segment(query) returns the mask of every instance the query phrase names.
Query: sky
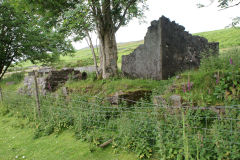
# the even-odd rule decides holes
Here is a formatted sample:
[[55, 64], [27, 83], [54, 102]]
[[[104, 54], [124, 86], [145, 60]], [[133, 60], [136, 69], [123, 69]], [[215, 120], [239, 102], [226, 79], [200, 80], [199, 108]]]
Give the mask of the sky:
[[[240, 6], [235, 7], [219, 11], [220, 8], [217, 7], [217, 0], [214, 3], [207, 7], [202, 8], [198, 8], [197, 5], [199, 3], [207, 5], [210, 4], [210, 0], [148, 0], [147, 3], [149, 7], [149, 10], [145, 12], [145, 23], [139, 23], [139, 19], [134, 19], [126, 26], [120, 28], [116, 35], [117, 43], [143, 40], [148, 28], [152, 20], [157, 20], [163, 15], [173, 21], [185, 27], [185, 29], [191, 33], [197, 33], [202, 32], [222, 29], [229, 25], [233, 18], [240, 15]], [[73, 43], [73, 44], [76, 49], [80, 49], [86, 47], [87, 47], [87, 43], [84, 41]], [[94, 43], [96, 41], [96, 36], [92, 35]]]

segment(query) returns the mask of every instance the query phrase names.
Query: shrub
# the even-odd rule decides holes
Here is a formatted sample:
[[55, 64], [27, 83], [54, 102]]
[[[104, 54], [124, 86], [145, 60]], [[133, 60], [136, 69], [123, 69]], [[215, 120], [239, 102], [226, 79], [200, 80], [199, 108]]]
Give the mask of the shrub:
[[132, 151], [136, 152], [140, 159], [141, 158], [150, 158], [153, 154], [156, 142], [156, 136], [157, 134], [154, 121], [149, 117], [145, 117], [145, 115], [141, 115], [127, 114], [125, 115], [119, 119], [117, 124], [118, 128], [117, 134], [115, 137], [115, 146], [121, 148]]
[[217, 99], [222, 100], [226, 100], [227, 102], [238, 103], [238, 102], [236, 101], [240, 99], [240, 71], [238, 70], [235, 70], [231, 71], [222, 73], [219, 83], [216, 86], [214, 91], [214, 95], [215, 95]]

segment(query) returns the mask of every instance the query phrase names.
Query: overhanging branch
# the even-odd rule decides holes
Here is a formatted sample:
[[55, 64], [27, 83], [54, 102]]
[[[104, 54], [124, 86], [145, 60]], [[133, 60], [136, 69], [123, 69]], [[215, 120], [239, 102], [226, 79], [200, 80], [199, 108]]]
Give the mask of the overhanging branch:
[[240, 2], [237, 3], [233, 5], [228, 6], [221, 9], [218, 11], [224, 10], [230, 8], [235, 7], [239, 5], [240, 5]]
[[115, 32], [117, 32], [124, 22], [126, 14], [127, 14], [128, 10], [131, 6], [133, 4], [138, 0], [133, 0], [129, 1], [129, 2], [126, 7], [124, 11], [122, 16], [121, 17], [118, 25], [116, 26], [115, 27]]

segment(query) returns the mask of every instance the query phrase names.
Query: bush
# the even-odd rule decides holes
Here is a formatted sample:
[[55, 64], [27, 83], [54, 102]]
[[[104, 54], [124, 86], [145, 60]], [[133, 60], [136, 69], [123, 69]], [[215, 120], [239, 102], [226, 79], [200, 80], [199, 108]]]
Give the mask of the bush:
[[220, 79], [216, 86], [214, 91], [214, 95], [215, 95], [217, 99], [222, 100], [224, 100], [230, 103], [235, 104], [233, 103], [238, 104], [238, 100], [240, 99], [240, 70], [231, 70], [233, 71], [225, 72], [221, 74], [219, 79]]
[[[165, 160], [173, 160], [171, 159], [183, 160], [187, 159], [191, 160], [196, 159], [207, 159], [211, 160], [224, 159], [238, 159], [240, 156], [239, 152], [240, 148], [238, 137], [239, 136], [237, 124], [239, 119], [239, 111], [236, 109], [225, 109], [225, 114], [218, 118], [217, 113], [212, 109], [207, 110], [197, 109], [199, 110], [186, 109], [180, 111], [176, 109], [174, 114], [172, 110], [172, 115], [167, 116], [159, 122], [159, 129], [158, 131], [159, 135], [157, 138], [157, 142], [159, 157]], [[170, 114], [166, 109], [164, 113]]]
[[115, 137], [115, 142], [114, 146], [117, 147], [136, 152], [138, 156], [140, 159], [144, 158], [148, 158], [152, 157], [153, 153], [155, 150], [156, 138], [157, 134], [156, 129], [156, 124], [154, 120], [149, 116], [144, 115], [146, 114], [139, 115], [132, 113], [134, 114], [126, 114], [124, 115], [119, 119], [117, 124], [118, 128], [117, 134], [118, 133]]
[[[180, 84], [174, 91], [175, 94], [180, 94], [182, 97], [185, 105], [196, 106], [200, 106], [223, 105], [232, 105], [239, 104], [240, 100], [239, 94], [240, 74], [240, 49], [232, 49], [222, 53], [218, 56], [203, 57], [201, 61], [201, 65], [198, 71], [193, 70], [182, 73], [179, 80], [175, 80], [175, 85]], [[193, 85], [189, 91], [187, 87], [188, 82], [188, 78]], [[181, 85], [185, 84], [185, 88]], [[173, 93], [168, 93], [170, 96]]]

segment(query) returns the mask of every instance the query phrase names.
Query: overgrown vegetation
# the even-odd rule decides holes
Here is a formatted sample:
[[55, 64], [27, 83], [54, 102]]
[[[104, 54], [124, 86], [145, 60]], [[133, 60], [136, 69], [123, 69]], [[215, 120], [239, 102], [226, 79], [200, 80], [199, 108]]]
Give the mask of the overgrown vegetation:
[[174, 90], [165, 92], [165, 96], [173, 94], [180, 94], [183, 98], [185, 105], [196, 106], [226, 105], [234, 105], [239, 104], [240, 100], [239, 84], [240, 84], [239, 74], [240, 62], [240, 49], [236, 49], [229, 50], [227, 51], [223, 51], [220, 56], [216, 56], [206, 57], [202, 59], [201, 65], [198, 71], [194, 70], [185, 72], [180, 75], [180, 79], [175, 80], [173, 86]]
[[127, 91], [146, 90], [152, 90], [158, 86], [162, 86], [160, 85], [164, 83], [169, 83], [169, 81], [164, 81], [158, 82], [160, 81], [151, 80], [135, 79], [135, 80], [122, 77], [113, 78], [106, 80], [96, 80], [96, 79], [95, 75], [91, 74], [90, 73], [90, 77], [85, 81], [68, 81], [66, 85], [65, 85], [70, 91], [71, 92], [79, 94], [96, 95], [99, 97], [105, 97], [113, 94], [120, 91], [129, 92]]
[[[217, 160], [229, 159], [238, 160], [240, 157], [239, 128], [240, 112], [239, 113], [240, 91], [240, 49], [236, 48], [231, 49], [221, 50], [220, 56], [202, 57], [200, 69], [187, 71], [171, 79], [164, 81], [145, 80], [139, 79], [132, 80], [124, 77], [118, 77], [107, 80], [97, 80], [94, 74], [89, 74], [87, 81], [68, 81], [65, 85], [71, 93], [67, 96], [62, 94], [60, 90], [55, 94], [45, 96], [41, 98], [41, 118], [38, 119], [35, 112], [35, 101], [34, 97], [19, 95], [16, 91], [21, 84], [23, 77], [23, 73], [14, 74], [3, 80], [0, 84], [4, 91], [4, 100], [0, 108], [1, 115], [14, 115], [21, 119], [25, 119], [34, 129], [34, 138], [36, 139], [53, 134], [60, 135], [67, 130], [74, 132], [76, 138], [90, 143], [89, 151], [95, 153], [99, 145], [109, 140], [113, 140], [111, 144], [115, 153], [122, 152], [122, 150], [133, 152], [137, 155], [139, 159], [149, 159], [147, 158], [168, 160], [201, 159]], [[106, 95], [111, 95], [119, 91], [132, 91], [141, 89], [153, 91], [153, 96], [160, 95], [168, 102], [168, 98], [175, 93], [183, 98], [183, 108], [157, 106], [153, 104], [151, 100], [143, 100], [138, 102], [134, 105], [129, 106], [124, 102], [117, 106], [111, 106], [106, 99]], [[6, 85], [6, 83], [12, 81], [16, 82], [12, 85]], [[214, 106], [221, 106], [217, 110]]]
[[[113, 140], [112, 145], [116, 153], [123, 150], [135, 152], [140, 159], [159, 157], [163, 159], [237, 159], [240, 157], [239, 132], [239, 123], [240, 116], [238, 108], [230, 107], [224, 108], [217, 113], [214, 108], [204, 109], [195, 109], [190, 106], [208, 106], [224, 105], [231, 106], [239, 104], [239, 69], [240, 61], [239, 57], [240, 53], [239, 49], [234, 49], [222, 54], [218, 57], [215, 56], [202, 58], [201, 66], [198, 71], [190, 71], [180, 74], [180, 78], [166, 81], [137, 80], [133, 80], [118, 78], [107, 80], [96, 80], [92, 74], [87, 81], [78, 82], [70, 81], [65, 85], [72, 91], [69, 96], [64, 95], [59, 91], [57, 97], [50, 95], [41, 98], [41, 109], [42, 115], [40, 119], [36, 118], [34, 98], [30, 97], [17, 96], [12, 93], [5, 93], [4, 103], [1, 108], [1, 114], [13, 114], [25, 119], [35, 128], [34, 138], [56, 134], [60, 134], [66, 130], [72, 130], [75, 134], [76, 138], [86, 141], [93, 145], [88, 148], [91, 152], [95, 151], [99, 145], [111, 139]], [[128, 106], [124, 103], [118, 107], [110, 105], [105, 98], [106, 96], [122, 89], [124, 90], [141, 89], [146, 89], [153, 90], [154, 95], [164, 94], [165, 98], [173, 94], [181, 94], [185, 105], [191, 108], [184, 109], [170, 109], [163, 107], [156, 107], [149, 101], [141, 101], [132, 106]], [[8, 80], [22, 80], [21, 74], [8, 78]]]
[[238, 159], [240, 151], [238, 127], [239, 127], [239, 110], [234, 108], [224, 109], [224, 114], [220, 114], [210, 109], [206, 110], [180, 109], [170, 109], [163, 107], [156, 107], [145, 101], [140, 102], [133, 106], [122, 105], [117, 107], [108, 105], [103, 99], [94, 97], [85, 96], [71, 95], [71, 100], [66, 99], [62, 96], [57, 97], [51, 96], [41, 98], [41, 105], [42, 115], [40, 119], [36, 119], [34, 111], [35, 106], [34, 101], [31, 97], [17, 97], [12, 93], [8, 94], [4, 94], [7, 95], [1, 108], [1, 113], [18, 115], [16, 117], [26, 119], [35, 129], [34, 138], [38, 138], [50, 135], [54, 133], [59, 135], [69, 129], [75, 132], [76, 138], [89, 142], [93, 145], [89, 149], [92, 153], [97, 149], [96, 147], [111, 139], [113, 140], [112, 146], [116, 152], [123, 150], [135, 152], [140, 159], [151, 158], [157, 157], [163, 159], [177, 159], [181, 160], [186, 159], [213, 159]]

